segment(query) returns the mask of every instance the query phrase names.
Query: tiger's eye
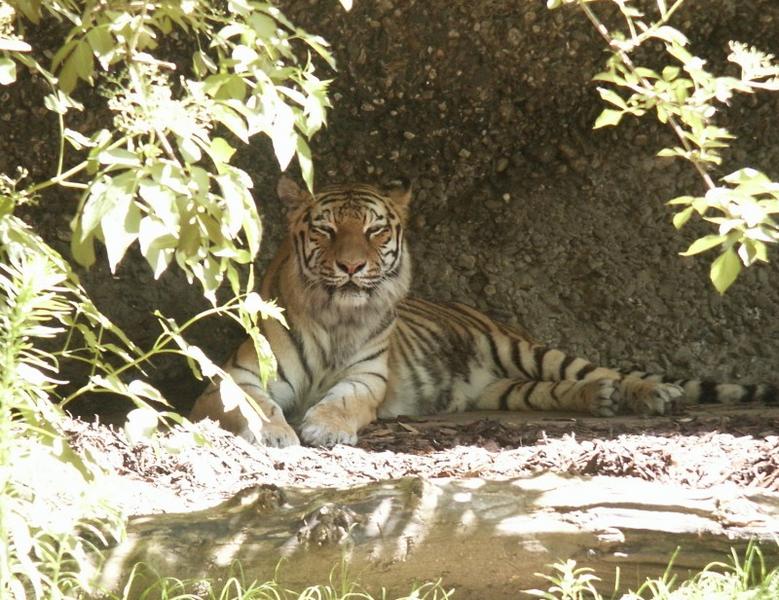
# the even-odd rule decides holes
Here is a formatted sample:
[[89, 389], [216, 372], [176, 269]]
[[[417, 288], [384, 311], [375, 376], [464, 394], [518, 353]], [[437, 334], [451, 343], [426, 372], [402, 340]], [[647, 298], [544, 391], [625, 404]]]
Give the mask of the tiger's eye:
[[372, 226], [365, 230], [366, 236], [370, 238], [380, 234], [386, 233], [390, 229], [386, 226]]
[[327, 226], [316, 226], [312, 228], [313, 232], [319, 235], [328, 237], [331, 240], [335, 238], [336, 232], [334, 228]]

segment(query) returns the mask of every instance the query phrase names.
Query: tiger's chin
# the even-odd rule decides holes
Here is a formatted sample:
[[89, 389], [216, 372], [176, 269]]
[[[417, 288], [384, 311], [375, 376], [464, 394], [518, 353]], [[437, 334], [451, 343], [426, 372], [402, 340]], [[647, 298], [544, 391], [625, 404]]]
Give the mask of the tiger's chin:
[[347, 283], [333, 290], [333, 297], [339, 306], [350, 308], [356, 308], [365, 305], [369, 300], [371, 296], [370, 291], [353, 283]]

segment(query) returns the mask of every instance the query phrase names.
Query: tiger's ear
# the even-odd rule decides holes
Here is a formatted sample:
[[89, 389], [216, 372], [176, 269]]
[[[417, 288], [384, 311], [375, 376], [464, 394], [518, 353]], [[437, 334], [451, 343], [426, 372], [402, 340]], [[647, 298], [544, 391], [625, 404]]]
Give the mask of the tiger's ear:
[[386, 192], [398, 211], [405, 216], [406, 216], [412, 195], [412, 188], [410, 180], [404, 177], [391, 181]]
[[293, 180], [283, 173], [277, 184], [277, 193], [279, 197], [285, 205], [287, 209], [291, 211], [302, 206], [310, 203], [313, 199], [311, 195], [305, 190], [301, 189]]

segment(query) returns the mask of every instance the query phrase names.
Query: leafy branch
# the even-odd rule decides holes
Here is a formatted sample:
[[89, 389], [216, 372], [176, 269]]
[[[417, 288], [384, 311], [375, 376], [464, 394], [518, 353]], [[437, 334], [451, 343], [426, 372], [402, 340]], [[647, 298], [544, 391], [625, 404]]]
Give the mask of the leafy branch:
[[[13, 175], [0, 173], [0, 596], [18, 598], [80, 597], [91, 588], [86, 578], [107, 538], [122, 535], [123, 518], [97, 495], [100, 470], [90, 459], [77, 456], [68, 445], [62, 426], [63, 407], [79, 396], [94, 392], [119, 393], [136, 404], [124, 429], [131, 442], [153, 435], [160, 421], [184, 421], [176, 412], [157, 412], [152, 406], [170, 406], [160, 392], [137, 375], [154, 355], [171, 352], [185, 357], [196, 374], [219, 378], [225, 397], [253, 402], [216, 364], [183, 337], [195, 320], [211, 315], [232, 318], [242, 325], [254, 343], [264, 384], [276, 368], [258, 324], [263, 317], [282, 319], [278, 309], [255, 294], [251, 267], [245, 287], [239, 274], [239, 265], [251, 265], [259, 249], [262, 230], [247, 173], [232, 164], [236, 140], [247, 145], [256, 134], [269, 135], [281, 170], [296, 157], [307, 185], [312, 188], [313, 170], [307, 140], [325, 124], [328, 82], [316, 77], [312, 56], [317, 55], [334, 67], [325, 41], [292, 25], [273, 4], [252, 1], [164, 0], [0, 0], [0, 85], [13, 85], [21, 67], [39, 75], [50, 88], [43, 105], [57, 115], [59, 138], [56, 170], [46, 179], [31, 182], [23, 168]], [[135, 243], [158, 278], [174, 260], [191, 281], [198, 280], [213, 307], [180, 326], [157, 313], [162, 332], [149, 350], [140, 349], [91, 302], [68, 261], [45, 243], [13, 211], [55, 185], [80, 191], [79, 205], [71, 224], [72, 256], [87, 268], [96, 261], [95, 240], [103, 242], [112, 272]], [[112, 128], [80, 132], [67, 126], [71, 115], [84, 108], [71, 94], [81, 84], [100, 88], [114, 117]], [[21, 34], [30, 23], [56, 19], [71, 28], [47, 65]], [[179, 72], [158, 47], [177, 28], [192, 42], [191, 64]], [[77, 361], [90, 366], [87, 381], [67, 397], [61, 391], [60, 361]], [[217, 305], [216, 291], [227, 280], [234, 295], [230, 301]]]
[[[707, 191], [704, 196], [681, 196], [670, 201], [669, 205], [681, 207], [673, 219], [674, 227], [681, 228], [695, 214], [717, 226], [717, 232], [694, 241], [682, 255], [689, 256], [718, 247], [721, 253], [712, 263], [710, 276], [716, 288], [721, 294], [735, 281], [743, 266], [749, 266], [758, 261], [767, 262], [767, 244], [779, 242], [779, 225], [774, 217], [779, 211], [779, 185], [762, 172], [746, 166], [715, 181], [714, 171], [722, 162], [722, 152], [735, 137], [726, 128], [716, 125], [714, 119], [720, 105], [728, 103], [735, 93], [752, 93], [763, 90], [779, 90], [779, 67], [774, 62], [774, 56], [737, 42], [731, 42], [728, 60], [740, 67], [741, 77], [715, 76], [706, 70], [704, 60], [692, 54], [687, 48], [689, 41], [683, 33], [668, 24], [685, 0], [677, 0], [669, 7], [665, 0], [656, 0], [657, 19], [651, 20], [628, 0], [607, 0], [617, 8], [625, 24], [626, 31], [609, 29], [591, 6], [595, 0], [547, 0], [548, 8], [557, 8], [565, 4], [576, 4], [604, 40], [611, 52], [604, 71], [593, 78], [614, 87], [598, 87], [601, 98], [611, 106], [603, 110], [595, 122], [595, 128], [617, 125], [625, 115], [642, 116], [653, 111], [661, 123], [669, 125], [680, 145], [658, 151], [658, 156], [682, 158], [690, 162], [699, 174]], [[635, 64], [632, 54], [638, 47], [649, 41], [659, 42], [673, 62], [659, 71]]]
[[[314, 185], [311, 155], [307, 140], [324, 125], [328, 82], [315, 76], [311, 52], [335, 66], [325, 41], [294, 26], [272, 4], [239, 0], [216, 4], [202, 0], [183, 3], [160, 0], [139, 3], [116, 0], [101, 3], [45, 0], [10, 0], [0, 18], [0, 84], [15, 81], [17, 62], [41, 74], [52, 90], [44, 104], [59, 116], [60, 144], [57, 173], [48, 180], [19, 189], [11, 200], [18, 205], [53, 184], [84, 190], [73, 222], [72, 251], [76, 261], [87, 267], [95, 262], [95, 239], [104, 243], [112, 272], [135, 241], [157, 278], [175, 261], [191, 281], [197, 278], [211, 302], [226, 277], [234, 293], [239, 291], [237, 265], [252, 263], [259, 249], [262, 228], [251, 193], [252, 182], [247, 173], [230, 163], [236, 150], [221, 131], [246, 144], [258, 133], [269, 135], [281, 170], [296, 156], [308, 187]], [[31, 55], [32, 48], [12, 28], [14, 13], [37, 23], [47, 14], [73, 24], [63, 44], [53, 56], [48, 70]], [[114, 128], [84, 134], [66, 127], [67, 113], [84, 108], [70, 95], [80, 82], [95, 86], [100, 79], [114, 115]], [[176, 65], [157, 57], [159, 37], [169, 35], [177, 27], [195, 40], [190, 73], [176, 74]], [[66, 144], [84, 156], [78, 164], [64, 172]]]

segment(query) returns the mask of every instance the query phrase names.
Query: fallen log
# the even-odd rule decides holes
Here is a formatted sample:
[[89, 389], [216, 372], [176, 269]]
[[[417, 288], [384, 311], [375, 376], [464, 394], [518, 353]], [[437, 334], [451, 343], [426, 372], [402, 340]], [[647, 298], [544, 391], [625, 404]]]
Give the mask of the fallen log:
[[[291, 588], [327, 582], [333, 568], [346, 558], [351, 577], [372, 591], [385, 586], [390, 592], [407, 593], [412, 583], [442, 578], [446, 586], [457, 588], [459, 598], [517, 599], [519, 590], [545, 586], [536, 572], [550, 572], [548, 564], [572, 558], [580, 565], [597, 569], [603, 591], [613, 591], [615, 567], [620, 566], [621, 588], [636, 587], [647, 577], [662, 575], [677, 548], [681, 549], [674, 564], [676, 572], [697, 572], [711, 562], [723, 560], [731, 547], [743, 550], [750, 539], [766, 540], [762, 550], [770, 561], [778, 556], [775, 536], [779, 535], [779, 494], [744, 491], [730, 485], [701, 491], [630, 478], [542, 476], [497, 482], [476, 478], [460, 480], [407, 478], [341, 490], [281, 489], [269, 485], [249, 488], [215, 508], [187, 514], [167, 514], [132, 518], [126, 540], [109, 552], [101, 574], [101, 584], [110, 590], [123, 586], [134, 563], [150, 564], [158, 574], [183, 578], [224, 578], [238, 560], [248, 580], [272, 580], [283, 558], [279, 578]], [[133, 585], [133, 598], [150, 583], [139, 578]]]

